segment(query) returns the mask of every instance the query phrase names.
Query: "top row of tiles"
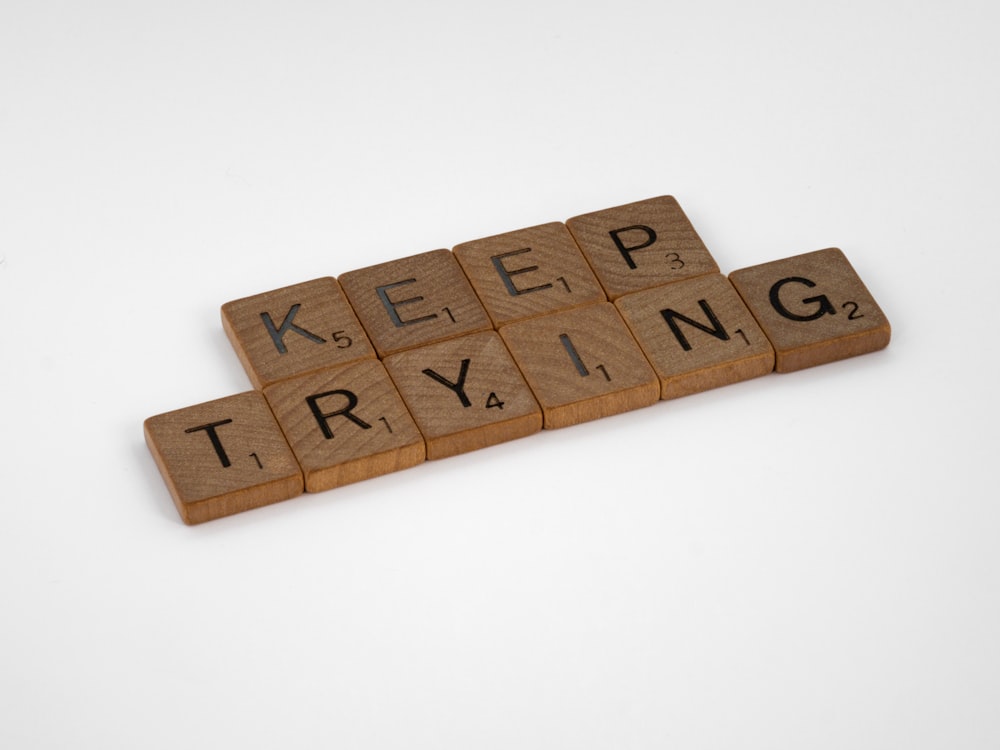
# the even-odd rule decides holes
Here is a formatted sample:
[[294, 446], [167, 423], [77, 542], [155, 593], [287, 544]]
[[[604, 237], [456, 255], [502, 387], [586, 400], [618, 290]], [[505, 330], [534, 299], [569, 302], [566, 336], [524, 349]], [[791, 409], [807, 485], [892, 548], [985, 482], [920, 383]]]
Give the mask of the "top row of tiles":
[[[551, 289], [556, 293], [566, 293], [577, 305], [607, 299], [613, 301], [622, 295], [690, 277], [719, 272], [719, 268], [674, 197], [663, 196], [579, 216], [562, 223], [556, 222], [460, 244], [452, 250], [486, 306], [495, 326], [567, 308], [561, 297], [525, 293]], [[563, 275], [531, 276], [542, 263]]]
[[687, 278], [719, 272], [719, 268], [677, 201], [672, 196], [662, 196], [571, 218], [463, 243], [451, 250], [435, 250], [344, 273], [336, 280], [327, 277], [227, 303], [222, 308], [223, 325], [255, 387], [259, 388], [303, 372], [375, 356], [382, 357], [414, 347], [600, 301]]

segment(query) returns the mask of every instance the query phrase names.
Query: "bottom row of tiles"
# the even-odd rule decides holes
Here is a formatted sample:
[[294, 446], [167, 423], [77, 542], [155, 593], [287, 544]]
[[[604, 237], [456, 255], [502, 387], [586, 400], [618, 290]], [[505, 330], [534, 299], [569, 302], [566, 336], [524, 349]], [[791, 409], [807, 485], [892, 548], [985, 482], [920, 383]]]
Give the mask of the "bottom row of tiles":
[[[623, 296], [614, 303], [596, 303], [397, 353], [381, 361], [373, 358], [288, 379], [267, 387], [148, 418], [143, 426], [147, 442], [185, 523], [198, 523], [312, 492], [322, 491], [525, 436], [545, 429], [568, 426], [760, 376], [777, 370], [793, 370], [880, 349], [889, 342], [889, 323], [839, 250], [832, 249], [795, 257], [784, 271], [779, 260], [755, 299], [744, 299], [725, 276], [711, 274]], [[831, 267], [844, 269], [820, 284], [805, 276], [810, 265], [828, 275]], [[785, 285], [810, 292], [798, 300], [780, 296]]]

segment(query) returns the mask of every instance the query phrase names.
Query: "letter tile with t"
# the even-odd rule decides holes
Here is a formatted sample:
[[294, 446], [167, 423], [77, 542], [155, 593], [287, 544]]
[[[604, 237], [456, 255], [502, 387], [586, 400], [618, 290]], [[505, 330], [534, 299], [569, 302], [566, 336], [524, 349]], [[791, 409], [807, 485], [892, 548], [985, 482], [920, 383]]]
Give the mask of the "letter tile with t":
[[445, 458], [533, 434], [542, 429], [542, 413], [534, 397], [497, 332], [487, 331], [473, 334], [405, 351], [386, 358], [384, 364], [426, 440], [428, 459]]
[[381, 362], [374, 359], [365, 359], [342, 367], [318, 371], [269, 386], [263, 391], [304, 473], [306, 492], [318, 492], [415, 466], [425, 460], [425, 443]]
[[718, 266], [678, 203], [672, 196], [661, 196], [570, 218], [566, 224], [603, 286], [609, 299], [613, 301], [621, 295], [704, 274], [720, 272]]
[[771, 373], [774, 366], [774, 353], [770, 343], [729, 281], [721, 274], [710, 274], [619, 297], [615, 304], [660, 379], [662, 399], [670, 399], [727, 385]]
[[542, 408], [545, 428], [550, 429], [573, 425], [650, 405], [659, 399], [660, 388], [655, 374], [614, 306], [605, 302], [517, 322], [500, 328], [499, 332]]
[[393, 353], [473, 332], [491, 329], [490, 319], [453, 254], [448, 249], [440, 249], [344, 273], [339, 277], [339, 281], [381, 358]]
[[298, 496], [304, 491], [302, 473], [264, 397], [258, 391], [250, 391], [146, 418], [144, 425], [145, 439], [184, 523], [196, 524]]
[[278, 381], [315, 370], [345, 364], [362, 358], [375, 358], [375, 351], [335, 278], [324, 277], [225, 303], [221, 310], [223, 327], [254, 387], [259, 389]]
[[602, 287], [564, 224], [559, 221], [459, 244], [453, 251], [496, 326], [527, 318], [606, 300]]
[[776, 355], [776, 372], [789, 372], [875, 351], [887, 347], [891, 334], [890, 323], [842, 251], [836, 248], [828, 248], [733, 271], [729, 278], [773, 345]]

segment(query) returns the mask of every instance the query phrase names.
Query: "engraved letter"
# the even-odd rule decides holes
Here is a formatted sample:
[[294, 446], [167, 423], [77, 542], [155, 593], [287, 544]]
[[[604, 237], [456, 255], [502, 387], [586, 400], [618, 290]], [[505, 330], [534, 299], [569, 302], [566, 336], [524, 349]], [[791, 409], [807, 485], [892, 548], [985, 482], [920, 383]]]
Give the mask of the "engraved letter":
[[579, 354], [568, 335], [564, 333], [559, 335], [560, 340], [566, 350], [578, 373], [582, 378], [590, 375], [589, 371], [583, 362]]
[[[337, 416], [343, 416], [363, 429], [370, 429], [371, 425], [367, 423], [351, 412], [358, 405], [358, 398], [354, 393], [348, 390], [340, 389], [312, 395], [305, 398], [325, 438], [332, 439], [334, 435], [329, 426], [328, 420]], [[347, 405], [339, 410], [323, 414], [318, 405], [318, 400], [334, 395], [343, 395], [347, 400]]]
[[293, 304], [280, 326], [276, 328], [270, 314], [265, 311], [259, 314], [280, 355], [288, 352], [283, 340], [284, 336], [290, 329], [316, 343], [325, 343], [324, 339], [294, 324], [293, 320], [300, 308], [301, 304]]
[[781, 315], [786, 318], [795, 321], [808, 322], [819, 318], [826, 314], [837, 314], [834, 306], [825, 295], [816, 296], [802, 299], [802, 304], [818, 303], [818, 307], [814, 312], [808, 315], [801, 315], [791, 312], [784, 306], [779, 297], [779, 293], [782, 287], [789, 283], [798, 283], [810, 288], [815, 287], [815, 283], [808, 279], [801, 277], [788, 277], [777, 282], [771, 287], [769, 296], [772, 307]]
[[423, 301], [425, 297], [421, 296], [412, 297], [402, 300], [394, 301], [389, 299], [387, 290], [416, 282], [415, 278], [408, 279], [377, 287], [376, 291], [387, 312], [395, 327], [397, 328], [422, 322], [434, 319], [438, 317], [436, 313], [408, 320], [402, 320], [396, 308], [403, 305]]
[[471, 402], [464, 390], [464, 384], [467, 376], [470, 363], [470, 359], [466, 358], [461, 363], [459, 376], [457, 382], [453, 383], [449, 381], [438, 373], [429, 368], [422, 370], [423, 373], [453, 391], [457, 396], [464, 407], [471, 407]]
[[705, 299], [700, 299], [698, 303], [711, 325], [702, 324], [671, 309], [666, 309], [659, 311], [676, 338], [686, 352], [693, 348], [678, 326], [677, 319], [684, 322], [723, 341], [728, 341], [730, 337]]
[[[615, 244], [625, 260], [630, 269], [638, 268], [632, 258], [632, 252], [648, 247], [657, 240], [657, 235], [653, 229], [644, 225], [634, 225], [610, 231], [610, 235]], [[646, 236], [645, 240], [636, 245], [626, 246], [621, 239], [619, 235], [623, 232], [639, 231], [643, 232]]]
[[222, 467], [226, 468], [230, 466], [231, 462], [226, 453], [216, 432], [216, 427], [231, 423], [232, 419], [226, 419], [220, 421], [186, 429], [184, 433], [192, 433], [203, 430], [207, 433], [213, 447], [221, 463]]
[[524, 267], [513, 270], [507, 269], [503, 264], [503, 259], [512, 256], [531, 252], [531, 247], [500, 254], [501, 255], [491, 256], [491, 260], [496, 270], [500, 276], [508, 292], [512, 297], [531, 292], [547, 289], [552, 287], [551, 283], [520, 289], [516, 287], [511, 277], [518, 274], [526, 273], [538, 270], [538, 265], [533, 265]]

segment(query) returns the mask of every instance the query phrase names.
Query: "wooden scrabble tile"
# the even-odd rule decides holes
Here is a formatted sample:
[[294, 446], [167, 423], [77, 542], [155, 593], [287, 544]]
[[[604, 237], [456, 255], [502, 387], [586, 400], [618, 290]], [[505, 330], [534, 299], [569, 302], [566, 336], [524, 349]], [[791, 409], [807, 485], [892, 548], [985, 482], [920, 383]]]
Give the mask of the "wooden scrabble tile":
[[623, 296], [614, 303], [659, 377], [662, 399], [671, 399], [771, 373], [774, 366], [774, 352], [769, 342], [738, 294], [726, 278], [718, 274], [710, 274]]
[[267, 403], [259, 392], [252, 391], [169, 412], [148, 418], [144, 424], [145, 439], [184, 522], [194, 524], [299, 496], [303, 490], [302, 473]]
[[719, 268], [676, 200], [671, 195], [654, 198], [578, 216], [567, 220], [566, 224], [603, 286], [609, 299], [613, 300], [624, 294], [703, 274], [719, 272]]
[[776, 350], [776, 371], [789, 372], [882, 349], [889, 343], [891, 331], [889, 322], [841, 250], [829, 248], [734, 271], [729, 277]]
[[452, 250], [496, 326], [527, 318], [606, 300], [603, 290], [565, 225], [559, 221], [460, 244]]
[[345, 273], [338, 277], [341, 285], [381, 357], [403, 350], [477, 331], [491, 329], [489, 318], [457, 261], [450, 251], [442, 249], [403, 258]]
[[542, 408], [545, 428], [549, 429], [567, 426], [616, 414], [655, 403], [659, 398], [659, 383], [654, 373], [622, 319], [610, 303], [597, 303], [588, 306], [513, 323], [500, 328], [499, 332]]
[[331, 277], [313, 280], [226, 303], [221, 310], [223, 327], [254, 386], [260, 388], [283, 379], [315, 370], [347, 363], [358, 359], [375, 357], [375, 351], [337, 282]]
[[277, 383], [264, 389], [264, 393], [304, 473], [306, 491], [319, 492], [418, 465], [426, 458], [424, 441], [381, 362], [367, 359], [333, 369], [319, 371]]
[[405, 351], [386, 358], [384, 363], [425, 439], [428, 459], [444, 458], [533, 434], [542, 429], [542, 412], [497, 332], [489, 330]]

